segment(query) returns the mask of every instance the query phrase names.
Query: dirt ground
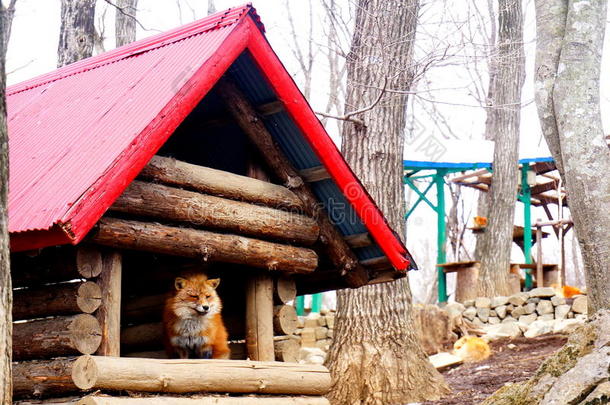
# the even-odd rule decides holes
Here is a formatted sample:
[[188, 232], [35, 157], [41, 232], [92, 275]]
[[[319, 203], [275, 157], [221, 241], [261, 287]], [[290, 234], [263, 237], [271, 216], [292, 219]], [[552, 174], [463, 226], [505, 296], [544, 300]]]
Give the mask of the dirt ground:
[[[492, 355], [486, 360], [481, 362], [465, 364], [442, 372], [454, 392], [442, 400], [423, 403], [427, 405], [469, 405], [478, 404], [498, 389], [508, 382], [518, 382], [528, 379], [545, 359], [565, 344], [567, 338], [562, 335], [548, 335], [530, 339], [523, 338], [511, 339], [503, 339], [491, 343]], [[516, 347], [509, 347], [510, 343]]]

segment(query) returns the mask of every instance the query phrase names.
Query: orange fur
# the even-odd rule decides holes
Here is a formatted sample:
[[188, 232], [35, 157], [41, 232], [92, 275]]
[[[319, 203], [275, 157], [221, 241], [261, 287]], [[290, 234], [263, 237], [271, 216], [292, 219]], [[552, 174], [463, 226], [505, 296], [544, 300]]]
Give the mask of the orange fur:
[[579, 288], [567, 285], [561, 286], [561, 287], [557, 284], [553, 284], [552, 287], [554, 288], [556, 295], [557, 295], [564, 298], [571, 298], [577, 295], [583, 294], [583, 293]]
[[490, 347], [486, 341], [476, 336], [464, 336], [454, 343], [454, 354], [461, 358], [466, 362], [478, 362], [487, 359], [491, 353]]
[[165, 347], [170, 358], [228, 358], [230, 353], [228, 345], [228, 335], [221, 314], [222, 304], [216, 289], [221, 279], [209, 279], [203, 274], [196, 274], [184, 278], [180, 277], [175, 279], [175, 286], [176, 290], [166, 301], [163, 318], [165, 333]]
[[474, 223], [477, 227], [486, 227], [487, 225], [487, 219], [486, 217], [478, 216], [473, 217]]

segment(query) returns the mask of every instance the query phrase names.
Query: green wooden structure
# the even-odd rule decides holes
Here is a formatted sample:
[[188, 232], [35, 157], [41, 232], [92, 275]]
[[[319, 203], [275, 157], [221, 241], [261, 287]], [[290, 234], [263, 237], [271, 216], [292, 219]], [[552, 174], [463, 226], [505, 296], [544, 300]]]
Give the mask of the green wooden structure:
[[[405, 215], [406, 221], [423, 200], [437, 214], [437, 264], [446, 263], [446, 232], [445, 209], [445, 188], [446, 178], [448, 174], [480, 169], [486, 169], [491, 172], [491, 163], [462, 163], [414, 161], [404, 160], [403, 165], [404, 173], [403, 182], [419, 196], [416, 202], [410, 207]], [[532, 261], [531, 253], [532, 245], [531, 202], [532, 197], [531, 188], [533, 173], [535, 182], [535, 172], [531, 170], [530, 163], [537, 162], [552, 162], [551, 158], [541, 158], [537, 159], [521, 159], [521, 186], [519, 191], [518, 200], [524, 204], [524, 240], [523, 247], [526, 263], [531, 265]], [[438, 284], [438, 296], [439, 302], [447, 302], [448, 297], [447, 290], [446, 275], [440, 266], [437, 270]], [[527, 269], [525, 285], [527, 289], [532, 288], [532, 279], [531, 270]], [[434, 188], [436, 192], [436, 205], [431, 201], [427, 194]], [[416, 183], [427, 183], [422, 192]]]

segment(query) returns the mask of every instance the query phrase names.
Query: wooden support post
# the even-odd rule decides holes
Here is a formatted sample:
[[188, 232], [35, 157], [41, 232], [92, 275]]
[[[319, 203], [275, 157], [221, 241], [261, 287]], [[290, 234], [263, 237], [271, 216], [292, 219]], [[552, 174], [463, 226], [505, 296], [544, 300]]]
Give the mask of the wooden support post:
[[121, 324], [120, 320], [121, 312], [121, 290], [122, 268], [121, 254], [116, 251], [110, 251], [108, 252], [103, 252], [103, 268], [98, 282], [102, 290], [102, 304], [97, 313], [97, 319], [99, 320], [102, 331], [102, 339], [100, 347], [96, 353], [103, 356], [120, 356], [120, 336], [121, 332], [120, 328]]
[[320, 240], [333, 264], [345, 277], [350, 287], [358, 287], [368, 283], [369, 279], [367, 270], [358, 263], [358, 259], [348, 246], [339, 232], [330, 221], [326, 213], [320, 206], [312, 191], [276, 144], [252, 105], [233, 83], [225, 79], [217, 84], [218, 93], [231, 114], [241, 128], [257, 148], [265, 160], [268, 166], [283, 183], [302, 200], [305, 213], [317, 219], [320, 227]]
[[89, 396], [82, 399], [75, 405], [330, 405], [330, 402], [325, 398], [321, 396], [293, 397], [284, 396], [280, 397], [261, 396], [257, 397], [221, 397], [217, 396], [197, 396], [196, 398], [182, 397], [170, 397], [166, 396], [156, 397], [144, 397], [140, 398], [128, 397]]
[[312, 245], [318, 238], [319, 228], [315, 220], [309, 217], [276, 209], [180, 189], [163, 185], [138, 181], [134, 181], [112, 205], [111, 210], [136, 215], [164, 219], [173, 222], [189, 223], [212, 229], [219, 229], [233, 233], [253, 236], [263, 239], [282, 240], [297, 244]]
[[542, 227], [539, 225], [540, 219], [538, 219], [536, 227], [536, 244], [537, 248], [536, 275], [536, 287], [543, 287], [544, 285], [543, 263], [542, 252]]
[[76, 386], [82, 389], [124, 390], [171, 393], [211, 392], [303, 395], [323, 395], [327, 393], [331, 384], [330, 374], [324, 366], [293, 363], [228, 360], [173, 360], [134, 358], [123, 358], [99, 356], [81, 356], [75, 363], [72, 369], [72, 378]]
[[186, 228], [173, 227], [159, 224], [124, 220], [112, 218], [102, 218], [90, 235], [90, 241], [100, 244], [113, 247], [149, 251], [158, 253], [240, 264], [271, 270], [299, 273], [313, 272], [317, 268], [318, 260], [317, 254], [313, 250], [264, 241], [230, 234], [222, 234]]
[[13, 384], [13, 398], [19, 398], [32, 397], [41, 398], [55, 396], [55, 397], [78, 391], [79, 390], [74, 384], [71, 377], [72, 366], [76, 358], [57, 358], [50, 360], [40, 360], [17, 362], [12, 362]]
[[261, 273], [249, 279], [246, 290], [246, 343], [248, 356], [251, 360], [264, 361], [274, 361], [274, 351], [273, 338], [274, 334], [273, 321], [273, 280], [270, 275]]

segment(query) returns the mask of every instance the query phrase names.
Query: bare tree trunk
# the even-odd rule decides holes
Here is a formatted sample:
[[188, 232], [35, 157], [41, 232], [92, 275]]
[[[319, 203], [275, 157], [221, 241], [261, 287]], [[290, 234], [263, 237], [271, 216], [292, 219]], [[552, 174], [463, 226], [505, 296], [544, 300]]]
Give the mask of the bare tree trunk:
[[[375, 104], [374, 100], [378, 100], [378, 107], [359, 115], [357, 119], [344, 123], [342, 147], [347, 161], [369, 191], [399, 235], [404, 235], [404, 222], [402, 216], [404, 205], [404, 189], [402, 183], [402, 157], [407, 95], [386, 93], [379, 100], [379, 93], [383, 87], [406, 90], [410, 88], [412, 77], [409, 67], [412, 62], [412, 53], [419, 6], [418, 0], [360, 0], [357, 7], [356, 26], [348, 59], [348, 94], [345, 110], [352, 110]], [[335, 333], [328, 360], [333, 382], [329, 398], [333, 404], [400, 404], [438, 398], [449, 391], [442, 377], [430, 364], [414, 331], [409, 283], [406, 278], [395, 282], [363, 287], [356, 290], [342, 290], [337, 292], [337, 317]]]
[[[0, 2], [0, 21], [2, 25], [0, 29], [0, 403], [7, 404], [12, 404], [12, 375], [11, 371], [12, 349], [12, 287], [10, 273], [10, 262], [7, 206], [8, 198], [8, 172], [9, 168], [8, 161], [8, 134], [6, 116], [5, 85], [5, 58], [7, 41], [5, 37], [11, 31], [4, 25], [8, 20], [5, 13], [9, 12]], [[10, 3], [14, 7], [14, 2]]]
[[[496, 78], [497, 76], [497, 63], [496, 59], [498, 56], [497, 31], [496, 15], [494, 11], [493, 0], [487, 0], [487, 6], [491, 24], [491, 30], [488, 39], [488, 48], [487, 63], [489, 75], [488, 87], [486, 101], [486, 115], [484, 139], [493, 141], [497, 130], [496, 119], [493, 108], [497, 101], [494, 93], [498, 86]], [[489, 217], [489, 204], [490, 194], [482, 191], [478, 194], [477, 215], [481, 217]], [[475, 260], [480, 260], [483, 254], [483, 236], [479, 235], [476, 240], [475, 251], [474, 256]]]
[[523, 50], [523, 14], [520, 0], [499, 0], [498, 48], [495, 63], [496, 74], [493, 83], [494, 105], [492, 111], [494, 124], [496, 128], [493, 168], [494, 173], [490, 190], [490, 202], [487, 231], [482, 235], [481, 264], [479, 279], [478, 294], [482, 296], [510, 295], [508, 279], [515, 207], [519, 174], [518, 165], [518, 149], [520, 124], [521, 92], [525, 75], [525, 62]]
[[61, 67], [92, 55], [95, 36], [94, 18], [95, 14], [95, 0], [61, 0], [61, 22], [60, 35], [58, 49], [58, 61], [57, 66]]
[[135, 41], [136, 37], [136, 16], [138, 0], [118, 0], [116, 4], [116, 10], [115, 35], [116, 47], [119, 47]]
[[599, 91], [600, 66], [605, 29], [607, 2], [603, 0], [592, 2], [568, 2], [564, 0], [536, 0], [537, 45], [536, 58], [536, 99], [543, 132], [563, 179], [567, 191], [575, 229], [582, 251], [591, 314], [600, 309], [610, 309], [610, 291], [607, 287], [610, 280], [610, 214], [610, 176], [610, 153], [605, 139], [601, 121]]
[[10, 0], [10, 1], [7, 7], [1, 6], [3, 9], [2, 20], [0, 23], [2, 27], [3, 33], [3, 47], [5, 54], [8, 47], [8, 44], [10, 37], [15, 10], [16, 0]]

